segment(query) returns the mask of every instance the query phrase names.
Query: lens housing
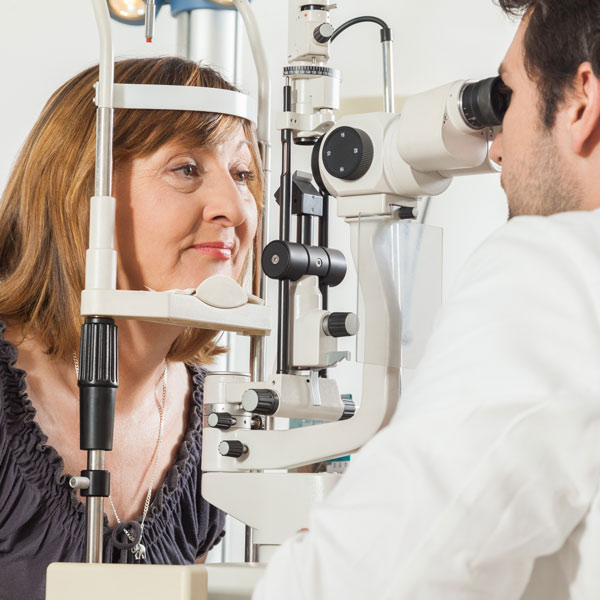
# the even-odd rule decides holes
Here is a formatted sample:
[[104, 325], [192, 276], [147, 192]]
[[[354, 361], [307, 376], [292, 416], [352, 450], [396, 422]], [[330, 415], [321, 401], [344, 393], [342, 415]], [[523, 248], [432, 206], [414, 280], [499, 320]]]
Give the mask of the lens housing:
[[510, 103], [512, 92], [502, 81], [501, 77], [497, 76], [464, 85], [459, 102], [461, 111], [466, 123], [473, 129], [478, 130], [488, 127], [493, 127], [501, 125], [505, 114], [508, 109]]

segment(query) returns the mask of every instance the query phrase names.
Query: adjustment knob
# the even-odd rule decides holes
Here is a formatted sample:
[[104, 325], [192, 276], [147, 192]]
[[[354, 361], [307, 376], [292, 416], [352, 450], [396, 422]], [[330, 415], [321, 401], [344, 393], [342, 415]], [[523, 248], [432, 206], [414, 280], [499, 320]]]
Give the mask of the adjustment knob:
[[342, 400], [344, 407], [343, 413], [339, 420], [346, 420], [353, 417], [356, 412], [356, 406], [354, 402], [351, 398], [346, 398], [342, 397]]
[[330, 40], [334, 33], [334, 29], [332, 25], [328, 23], [324, 23], [317, 27], [314, 31], [313, 35], [315, 40], [319, 43], [324, 44]]
[[245, 411], [261, 415], [271, 416], [275, 414], [279, 407], [279, 399], [277, 394], [275, 391], [267, 389], [249, 389], [242, 396], [242, 405]]
[[230, 428], [236, 424], [236, 420], [231, 414], [224, 412], [214, 412], [209, 414], [207, 421], [209, 426], [217, 429], [226, 430]]
[[239, 458], [248, 451], [247, 447], [239, 440], [232, 440], [228, 441], [223, 441], [218, 445], [218, 450], [221, 455], [226, 457]]
[[337, 338], [342, 337], [346, 337], [356, 335], [358, 328], [358, 317], [353, 313], [347, 313], [338, 312], [334, 313], [331, 313], [323, 319], [323, 330], [326, 335]]
[[357, 180], [366, 174], [372, 165], [374, 153], [373, 144], [369, 136], [364, 131], [347, 126], [342, 126], [332, 131], [324, 142], [322, 152], [322, 158], [325, 168], [329, 174], [336, 178], [344, 180]]

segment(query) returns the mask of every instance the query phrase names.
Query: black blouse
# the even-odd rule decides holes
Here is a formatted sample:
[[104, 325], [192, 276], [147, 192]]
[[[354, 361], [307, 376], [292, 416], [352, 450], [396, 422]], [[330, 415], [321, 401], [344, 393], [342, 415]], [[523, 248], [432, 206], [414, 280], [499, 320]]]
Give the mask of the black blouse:
[[[0, 322], [0, 600], [44, 600], [46, 568], [52, 562], [82, 562], [85, 558], [85, 541], [86, 521], [85, 506], [69, 486], [70, 475], [62, 473], [65, 465], [56, 450], [47, 444], [47, 438], [35, 420], [36, 412], [27, 394], [25, 372], [15, 367], [18, 349], [2, 338], [6, 326]], [[203, 388], [205, 371], [196, 367], [189, 367], [193, 383], [193, 398], [187, 430], [174, 462], [152, 501], [144, 526], [143, 542], [146, 548], [146, 562], [156, 564], [190, 564], [207, 552], [223, 536], [224, 514], [201, 497], [201, 449]], [[112, 529], [104, 516], [103, 562], [137, 562], [131, 550], [137, 540], [130, 542], [122, 529], [138, 533], [141, 515]]]

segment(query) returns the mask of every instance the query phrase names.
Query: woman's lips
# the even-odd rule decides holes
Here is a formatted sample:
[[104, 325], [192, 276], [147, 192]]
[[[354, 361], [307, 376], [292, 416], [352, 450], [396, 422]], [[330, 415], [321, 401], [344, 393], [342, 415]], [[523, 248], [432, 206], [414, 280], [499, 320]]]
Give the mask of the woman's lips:
[[196, 244], [191, 247], [195, 251], [213, 258], [220, 260], [230, 260], [232, 256], [233, 243], [229, 242], [205, 242], [207, 243]]

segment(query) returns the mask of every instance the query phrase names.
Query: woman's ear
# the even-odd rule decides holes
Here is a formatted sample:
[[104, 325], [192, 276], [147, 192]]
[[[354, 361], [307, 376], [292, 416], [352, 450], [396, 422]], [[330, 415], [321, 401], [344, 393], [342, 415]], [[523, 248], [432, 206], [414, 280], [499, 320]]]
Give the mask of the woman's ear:
[[595, 76], [591, 63], [587, 62], [581, 64], [573, 81], [569, 123], [572, 151], [576, 154], [583, 157], [588, 156], [600, 143], [600, 80]]

